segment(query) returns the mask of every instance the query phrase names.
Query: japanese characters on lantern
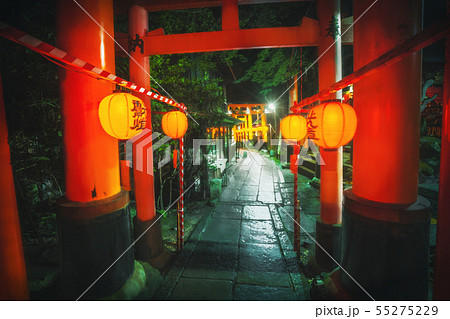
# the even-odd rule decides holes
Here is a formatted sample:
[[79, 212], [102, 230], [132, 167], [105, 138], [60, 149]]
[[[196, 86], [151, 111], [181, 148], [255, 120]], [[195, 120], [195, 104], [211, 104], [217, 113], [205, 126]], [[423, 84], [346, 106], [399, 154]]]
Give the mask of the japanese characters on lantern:
[[314, 141], [317, 145], [327, 149], [335, 149], [348, 143], [351, 141], [355, 133], [357, 125], [357, 116], [352, 106], [344, 103], [332, 101], [321, 104], [313, 108], [309, 113], [306, 121], [308, 133], [308, 138]]
[[100, 103], [99, 108], [99, 118], [102, 126], [106, 133], [118, 139], [122, 140], [129, 139], [135, 136], [145, 129], [147, 117], [147, 110], [142, 100], [128, 93], [114, 93], [104, 98]]

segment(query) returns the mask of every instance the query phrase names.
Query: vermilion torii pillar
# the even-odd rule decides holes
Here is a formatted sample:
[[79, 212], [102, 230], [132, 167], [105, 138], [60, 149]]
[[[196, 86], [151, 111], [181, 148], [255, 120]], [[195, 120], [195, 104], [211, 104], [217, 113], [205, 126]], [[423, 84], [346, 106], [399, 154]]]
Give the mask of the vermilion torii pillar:
[[[320, 216], [316, 223], [316, 237], [317, 243], [315, 251], [315, 261], [318, 267], [318, 271], [330, 271], [338, 266], [334, 260], [340, 262], [342, 203], [343, 186], [342, 155], [342, 147], [331, 150], [320, 148], [320, 154], [324, 162], [320, 167], [320, 177], [321, 181], [320, 186]], [[342, 74], [341, 65], [341, 42], [339, 39], [334, 43], [339, 34], [333, 36], [329, 34], [328, 27], [329, 29], [331, 19], [335, 19], [340, 27], [340, 0], [318, 0], [317, 5], [319, 24], [320, 29], [318, 50], [319, 86], [319, 91], [326, 88], [337, 81], [341, 79]], [[341, 94], [338, 96], [334, 94], [329, 97], [330, 99], [339, 98]], [[334, 258], [332, 260], [329, 255]], [[335, 30], [339, 32], [342, 30]]]
[[[60, 88], [65, 159], [65, 198], [60, 203], [59, 221], [60, 233], [62, 281], [67, 298], [78, 298], [132, 243], [128, 192], [120, 189], [118, 141], [106, 133], [101, 126], [98, 113], [99, 102], [106, 96], [113, 93], [114, 87], [109, 83], [70, 70], [60, 69]], [[57, 43], [59, 48], [92, 64], [101, 66], [105, 70], [114, 73], [115, 67], [114, 43], [107, 33], [114, 36], [112, 0], [79, 0], [78, 4], [83, 7], [84, 11], [72, 0], [59, 0], [57, 7]], [[85, 297], [95, 298], [109, 294], [120, 288], [131, 274], [134, 268], [134, 258], [131, 249], [89, 290]]]
[[[133, 142], [133, 163], [134, 187], [137, 213], [134, 230], [136, 239], [145, 231], [145, 235], [135, 244], [136, 252], [136, 258], [142, 260], [146, 261], [156, 268], [164, 266], [168, 256], [164, 252], [162, 241], [160, 224], [156, 219], [155, 196], [153, 170], [152, 141], [151, 138], [152, 133], [151, 116], [151, 100], [148, 96], [136, 93], [135, 95], [142, 99], [147, 109], [147, 119], [146, 128], [150, 130], [137, 140]], [[137, 47], [134, 52], [130, 52], [131, 56], [129, 63], [130, 82], [131, 81], [145, 87], [150, 87], [150, 72], [149, 57]], [[130, 36], [135, 40], [137, 34], [141, 38], [145, 37], [148, 30], [148, 13], [146, 9], [138, 5], [134, 5], [129, 8], [128, 15], [128, 31]], [[137, 152], [138, 147], [143, 148], [143, 153]], [[140, 160], [143, 165], [137, 165]], [[139, 158], [138, 154], [143, 154]]]
[[238, 30], [239, 28], [239, 22], [238, 1], [236, 0], [223, 0], [222, 3], [222, 29], [223, 31], [232, 30]]
[[[418, 195], [418, 175], [420, 124], [421, 54], [417, 52], [354, 84], [354, 105], [358, 118], [358, 127], [353, 141], [353, 188], [344, 192], [344, 202], [342, 240], [342, 266], [353, 279], [343, 272], [338, 272], [340, 286], [353, 299], [400, 300], [426, 300], [428, 295], [429, 232], [430, 214], [428, 201]], [[357, 69], [421, 31], [421, 0], [398, 0], [394, 1], [377, 1], [354, 26], [354, 67]], [[373, 0], [354, 0], [354, 22], [372, 4]], [[371, 296], [361, 290], [362, 286]]]
[[8, 140], [8, 133], [3, 95], [3, 88], [0, 76], [0, 173], [2, 177], [0, 179], [0, 300], [29, 300], [26, 268], [25, 267], [19, 218], [18, 214], [15, 191], [13, 175], [11, 164], [10, 151]]

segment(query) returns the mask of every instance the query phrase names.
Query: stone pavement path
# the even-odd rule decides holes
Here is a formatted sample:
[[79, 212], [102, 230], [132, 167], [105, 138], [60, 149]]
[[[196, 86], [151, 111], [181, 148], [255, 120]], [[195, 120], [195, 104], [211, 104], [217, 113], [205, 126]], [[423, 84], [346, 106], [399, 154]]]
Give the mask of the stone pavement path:
[[[289, 217], [293, 211], [292, 205], [293, 179], [289, 170], [281, 170], [269, 159], [253, 152], [248, 152], [248, 158], [241, 158], [239, 162], [231, 167], [227, 186], [223, 188], [219, 205], [213, 209], [212, 213], [199, 224], [186, 243], [183, 251], [165, 278], [154, 298], [165, 300], [305, 300], [305, 293], [297, 262], [296, 254], [293, 250], [292, 241], [293, 220]], [[307, 226], [313, 235], [316, 211], [312, 206], [308, 217], [304, 212], [302, 226]], [[315, 201], [317, 193], [307, 185], [304, 196]]]

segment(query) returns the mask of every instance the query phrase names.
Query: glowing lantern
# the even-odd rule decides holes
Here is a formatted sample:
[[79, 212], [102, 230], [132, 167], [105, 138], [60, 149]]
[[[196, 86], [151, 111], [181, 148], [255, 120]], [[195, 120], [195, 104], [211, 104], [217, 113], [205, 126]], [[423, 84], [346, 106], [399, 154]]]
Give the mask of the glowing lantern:
[[172, 111], [165, 114], [162, 119], [162, 127], [165, 134], [170, 137], [176, 139], [183, 137], [188, 127], [188, 123], [186, 115], [182, 112], [178, 111]]
[[309, 113], [307, 119], [308, 133], [308, 137], [313, 140], [318, 145], [324, 148], [331, 149], [335, 149], [346, 144], [351, 141], [355, 133], [357, 125], [357, 117], [353, 107], [347, 104], [339, 102], [327, 102], [314, 107]]
[[280, 124], [282, 136], [286, 139], [294, 140], [298, 141], [304, 138], [307, 133], [307, 129], [306, 120], [303, 116], [296, 114], [291, 114], [282, 119]]
[[138, 134], [145, 129], [147, 116], [146, 108], [142, 100], [128, 93], [114, 93], [107, 96], [100, 102], [99, 109], [99, 117], [103, 129], [110, 135], [120, 140], [129, 139]]

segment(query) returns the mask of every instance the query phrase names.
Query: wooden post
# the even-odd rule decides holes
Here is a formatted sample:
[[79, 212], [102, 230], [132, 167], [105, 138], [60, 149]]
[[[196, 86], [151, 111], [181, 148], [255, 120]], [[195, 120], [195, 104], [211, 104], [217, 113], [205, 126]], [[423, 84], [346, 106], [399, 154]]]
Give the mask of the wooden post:
[[[340, 239], [342, 208], [343, 180], [342, 155], [342, 147], [332, 150], [320, 148], [320, 154], [325, 163], [320, 166], [320, 216], [316, 222], [316, 238], [318, 245], [316, 245], [315, 260], [321, 269], [329, 271], [338, 266], [329, 256], [330, 255], [336, 260], [340, 260]], [[331, 19], [335, 19], [340, 27], [340, 0], [318, 0], [317, 4], [320, 27], [318, 53], [321, 57], [318, 62], [319, 66], [319, 89], [321, 90], [325, 88], [339, 80], [342, 74], [341, 51], [340, 41], [337, 34], [333, 36], [328, 34], [328, 28]], [[333, 94], [328, 97], [333, 98], [340, 97]], [[339, 28], [336, 32], [340, 32]]]
[[0, 179], [0, 300], [29, 300], [27, 277], [25, 265], [19, 219], [17, 207], [13, 175], [11, 164], [10, 151], [8, 140], [8, 133], [3, 95], [3, 87], [0, 75], [0, 173], [2, 177]]
[[300, 209], [298, 199], [298, 168], [297, 163], [300, 152], [300, 145], [296, 144], [294, 147], [293, 157], [294, 161], [293, 165], [294, 169], [294, 206], [294, 248], [298, 256], [300, 253], [300, 221], [301, 223], [300, 216]]
[[[62, 69], [60, 79], [64, 149], [65, 153], [65, 174], [66, 198], [72, 201], [87, 202], [107, 198], [120, 192], [120, 181], [118, 147], [118, 141], [104, 131], [98, 119], [98, 104], [106, 96], [113, 93], [114, 86], [79, 73]], [[59, 0], [57, 22], [58, 26], [57, 39], [59, 48], [92, 64], [101, 66], [104, 70], [114, 73], [115, 69], [114, 42], [89, 16], [70, 0]], [[103, 27], [110, 34], [114, 34], [112, 1], [105, 0], [85, 1], [79, 2]], [[75, 25], [69, 23], [75, 20], [75, 15], [78, 19]]]
[[[133, 143], [133, 160], [134, 188], [136, 203], [136, 215], [134, 236], [137, 238], [145, 231], [145, 233], [135, 246], [135, 250], [136, 258], [142, 260], [149, 262], [153, 267], [158, 268], [163, 267], [165, 263], [163, 254], [165, 250], [162, 242], [161, 227], [156, 215], [153, 165], [151, 111], [151, 99], [146, 95], [135, 93], [135, 95], [142, 99], [146, 106], [147, 110], [147, 120], [146, 127], [149, 131]], [[130, 81], [137, 83], [142, 86], [146, 87], [150, 87], [150, 72], [149, 57], [137, 47], [134, 52], [131, 52], [130, 64]], [[128, 31], [130, 36], [134, 39], [138, 34], [140, 38], [145, 37], [148, 28], [148, 13], [146, 9], [138, 5], [133, 5], [129, 8], [128, 15]], [[143, 165], [137, 165], [140, 161]]]
[[[378, 202], [409, 205], [417, 200], [419, 155], [421, 74], [421, 53], [417, 52], [404, 58], [400, 61], [354, 84], [354, 105], [358, 118], [358, 127], [354, 139], [353, 192], [356, 196]], [[408, 1], [401, 0], [391, 4], [387, 13], [378, 9], [387, 6], [379, 2], [364, 15], [365, 23], [355, 24], [355, 41], [354, 60], [355, 68], [359, 68], [386, 51], [414, 35], [420, 28], [421, 23], [419, 1], [414, 1], [414, 6], [407, 10], [404, 9], [411, 6]], [[405, 32], [395, 33], [388, 24], [402, 25], [400, 21], [404, 21]], [[368, 1], [357, 1], [357, 10], [363, 10], [372, 3]]]
[[[121, 190], [120, 182], [118, 141], [106, 133], [101, 126], [98, 115], [99, 102], [106, 96], [113, 93], [114, 87], [111, 83], [88, 77], [84, 74], [61, 68], [59, 79], [60, 87], [63, 134], [63, 143], [65, 154], [65, 179], [66, 195], [59, 203], [58, 221], [60, 234], [62, 285], [64, 293], [63, 298], [71, 299], [80, 297], [81, 293], [86, 292], [85, 298], [100, 298], [121, 288], [134, 270], [134, 257], [132, 251], [122, 254], [132, 243], [128, 191]], [[115, 68], [114, 42], [107, 34], [114, 34], [112, 0], [81, 0], [76, 3], [70, 0], [59, 0], [57, 7], [57, 41], [60, 49], [113, 73]], [[122, 257], [100, 279], [96, 284], [86, 291], [102, 272], [113, 264], [120, 255]], [[115, 236], [105, 237], [104, 233], [106, 229]], [[79, 6], [83, 7], [91, 16], [87, 15]]]
[[[421, 71], [421, 53], [416, 52], [354, 84], [354, 106], [358, 119], [358, 126], [353, 142], [354, 155], [353, 168], [353, 188], [345, 191], [344, 202], [341, 265], [352, 277], [341, 271], [339, 276], [340, 286], [354, 299], [399, 300], [426, 300], [428, 295], [430, 203], [417, 194], [419, 155]], [[398, 0], [389, 2], [379, 1], [363, 15], [364, 23], [356, 23], [354, 27], [354, 62], [356, 70], [414, 35], [421, 29], [422, 1]], [[373, 2], [369, 0], [354, 0], [354, 18], [358, 19]], [[371, 296], [361, 290], [361, 285]]]
[[222, 3], [222, 29], [223, 31], [234, 30], [238, 30], [239, 28], [239, 20], [238, 5], [238, 1], [236, 0], [223, 0]]
[[180, 155], [179, 178], [179, 191], [180, 197], [178, 202], [177, 221], [177, 251], [179, 252], [183, 249], [184, 245], [184, 198], [183, 194], [184, 190], [184, 139], [182, 136], [179, 140]]
[[[146, 128], [150, 130], [147, 134], [138, 140], [133, 145], [133, 160], [134, 162], [133, 169], [135, 189], [137, 219], [141, 221], [147, 221], [153, 219], [156, 215], [155, 200], [154, 195], [153, 160], [152, 152], [144, 151], [142, 158], [136, 158], [136, 146], [142, 147], [146, 150], [151, 149], [152, 145], [151, 135], [152, 131], [151, 120], [151, 100], [148, 96], [137, 93], [132, 93], [142, 99], [147, 109], [147, 117]], [[135, 52], [131, 52], [131, 57], [129, 62], [130, 74], [130, 81], [137, 83], [142, 86], [146, 87], [150, 87], [150, 79], [149, 75], [150, 69], [148, 57], [141, 53], [139, 48], [136, 48]], [[129, 35], [134, 38], [138, 35], [141, 37], [145, 36], [148, 29], [148, 13], [146, 9], [136, 5], [129, 7], [128, 18], [129, 25], [128, 27]], [[139, 165], [136, 165], [139, 160], [143, 162], [142, 171], [137, 169]], [[145, 139], [145, 147], [139, 144]]]
[[248, 127], [248, 141], [251, 142], [253, 138], [253, 121], [251, 111], [249, 106], [248, 109], [249, 111], [250, 109], [250, 113], [245, 115], [247, 116]]
[[[445, 57], [446, 62], [444, 72], [443, 95], [443, 107], [441, 137], [440, 180], [439, 191], [436, 248], [435, 274], [434, 281], [434, 289], [433, 300], [450, 300], [450, 277], [447, 272], [450, 268], [450, 237], [449, 233], [450, 225], [450, 198], [449, 194], [450, 190], [450, 37], [447, 37], [445, 44]], [[450, 1], [447, 1], [447, 12], [450, 13]]]

